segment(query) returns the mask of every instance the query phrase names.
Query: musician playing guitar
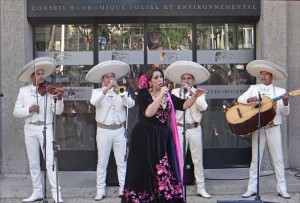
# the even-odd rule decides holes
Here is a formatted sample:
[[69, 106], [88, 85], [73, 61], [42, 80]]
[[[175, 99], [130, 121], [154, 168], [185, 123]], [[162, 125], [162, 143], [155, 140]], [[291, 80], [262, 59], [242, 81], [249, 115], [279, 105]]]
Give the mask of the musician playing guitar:
[[[287, 192], [282, 149], [282, 142], [280, 126], [282, 122], [282, 117], [289, 115], [289, 104], [288, 102], [289, 96], [284, 88], [275, 87], [272, 83], [273, 80], [286, 80], [287, 74], [285, 70], [277, 65], [265, 60], [256, 60], [249, 63], [246, 68], [250, 75], [260, 78], [261, 84], [251, 85], [247, 91], [238, 98], [238, 103], [247, 104], [258, 101], [260, 97], [266, 96], [272, 98], [280, 96], [283, 98], [277, 101], [277, 105], [274, 106], [276, 114], [272, 122], [265, 126], [265, 131], [259, 135], [260, 137], [260, 161], [262, 160], [263, 152], [267, 141], [268, 146], [275, 170], [275, 174], [277, 183], [277, 191], [278, 195], [284, 198], [290, 198], [290, 196]], [[258, 138], [258, 131], [252, 132], [252, 158], [249, 175], [250, 175], [247, 191], [241, 196], [245, 198], [256, 195], [257, 189], [257, 162], [258, 144], [257, 146]]]

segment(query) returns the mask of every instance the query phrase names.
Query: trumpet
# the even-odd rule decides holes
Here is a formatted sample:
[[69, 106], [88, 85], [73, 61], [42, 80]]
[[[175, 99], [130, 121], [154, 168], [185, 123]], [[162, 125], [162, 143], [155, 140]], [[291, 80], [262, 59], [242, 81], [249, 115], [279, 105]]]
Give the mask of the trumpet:
[[127, 92], [126, 89], [126, 88], [127, 87], [123, 86], [116, 85], [114, 91], [115, 89], [115, 93], [120, 95], [121, 96], [125, 96]]

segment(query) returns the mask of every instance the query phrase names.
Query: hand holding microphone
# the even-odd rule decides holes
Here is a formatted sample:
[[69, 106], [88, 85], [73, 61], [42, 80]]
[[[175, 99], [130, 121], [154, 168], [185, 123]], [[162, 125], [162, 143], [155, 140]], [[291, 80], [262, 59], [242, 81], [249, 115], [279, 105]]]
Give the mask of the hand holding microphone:
[[161, 92], [164, 92], [165, 96], [167, 94], [169, 90], [168, 87], [164, 86], [161, 87]]

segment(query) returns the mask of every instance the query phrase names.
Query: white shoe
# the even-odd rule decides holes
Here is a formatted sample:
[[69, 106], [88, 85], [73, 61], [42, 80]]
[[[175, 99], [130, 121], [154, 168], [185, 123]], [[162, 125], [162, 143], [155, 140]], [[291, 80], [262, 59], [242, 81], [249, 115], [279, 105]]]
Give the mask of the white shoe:
[[22, 202], [32, 202], [39, 201], [43, 199], [43, 194], [38, 194], [40, 195], [34, 194], [32, 194], [29, 198], [23, 199]]
[[197, 191], [197, 196], [199, 196], [205, 198], [211, 198], [211, 196], [207, 193], [205, 189], [200, 189], [198, 190]]
[[285, 191], [280, 191], [282, 192], [278, 192], [278, 195], [286, 199], [290, 199], [290, 195]]
[[124, 196], [123, 191], [123, 187], [120, 187], [119, 190], [119, 198], [122, 198]]
[[97, 193], [94, 199], [96, 200], [94, 201], [99, 201], [105, 198], [105, 195], [103, 193], [99, 192], [97, 192]]
[[252, 190], [248, 190], [241, 196], [244, 198], [246, 198], [256, 195], [256, 192], [250, 191]]
[[52, 197], [55, 202], [56, 203], [63, 203], [62, 196], [61, 197], [61, 192], [59, 192], [59, 201], [57, 201], [57, 192], [52, 192]]

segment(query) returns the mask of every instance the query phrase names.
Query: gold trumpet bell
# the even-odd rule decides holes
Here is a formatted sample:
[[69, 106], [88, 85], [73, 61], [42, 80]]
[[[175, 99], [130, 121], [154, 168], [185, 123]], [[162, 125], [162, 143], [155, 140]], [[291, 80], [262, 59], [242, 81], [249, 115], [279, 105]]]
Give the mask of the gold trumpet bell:
[[127, 92], [126, 89], [126, 87], [124, 86], [118, 86], [114, 88], [116, 89], [115, 90], [116, 94], [119, 94], [121, 96], [125, 96]]

